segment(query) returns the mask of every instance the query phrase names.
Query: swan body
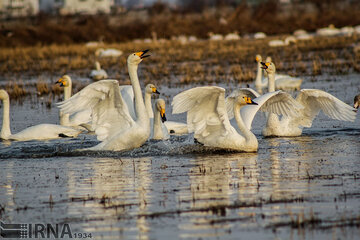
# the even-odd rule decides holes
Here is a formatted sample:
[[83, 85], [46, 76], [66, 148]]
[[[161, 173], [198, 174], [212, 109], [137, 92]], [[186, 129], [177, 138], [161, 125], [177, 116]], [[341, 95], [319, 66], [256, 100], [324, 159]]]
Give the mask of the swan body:
[[209, 40], [212, 41], [221, 41], [225, 38], [220, 34], [215, 34], [211, 32], [208, 33], [209, 37]]
[[334, 27], [334, 25], [330, 24], [329, 27], [328, 27], [317, 29], [316, 34], [320, 36], [335, 36], [340, 34], [341, 33], [339, 29]]
[[[330, 94], [321, 90], [315, 89], [302, 89], [296, 99], [297, 103], [302, 105], [303, 108], [299, 111], [299, 116], [283, 116], [280, 120], [277, 114], [272, 113], [268, 115], [268, 117], [266, 125], [262, 132], [263, 136], [300, 136], [304, 127], [311, 127], [313, 119], [317, 116], [320, 111], [323, 111], [329, 118], [345, 121], [355, 121], [356, 115], [353, 108]], [[268, 74], [269, 82], [269, 92], [274, 91], [274, 77], [276, 69], [273, 63], [268, 62], [266, 63], [262, 63]]]
[[254, 34], [254, 38], [257, 39], [263, 39], [267, 37], [268, 36], [264, 33], [262, 32], [258, 32]]
[[101, 69], [100, 63], [97, 61], [95, 61], [95, 69], [91, 70], [90, 74], [89, 75], [90, 78], [96, 81], [99, 80], [108, 78], [108, 76], [105, 70], [103, 69]]
[[69, 127], [52, 124], [41, 124], [30, 127], [23, 130], [15, 134], [11, 134], [10, 125], [10, 120], [9, 116], [10, 112], [10, 104], [9, 97], [8, 93], [4, 90], [0, 89], [0, 98], [3, 103], [3, 120], [1, 132], [0, 137], [7, 140], [25, 141], [32, 140], [43, 140], [54, 139], [62, 137], [75, 137], [82, 131], [77, 129]]
[[241, 107], [247, 104], [256, 104], [244, 96], [239, 96], [234, 103], [234, 114], [241, 133], [237, 132], [233, 126], [231, 125], [226, 111], [225, 100], [225, 89], [214, 86], [209, 86], [207, 87], [196, 87], [180, 93], [174, 97], [172, 102], [174, 114], [178, 113], [187, 112], [187, 123], [189, 132], [194, 132], [194, 138], [201, 143], [207, 146], [246, 152], [256, 152], [258, 148], [258, 142], [254, 134], [248, 129], [245, 126], [242, 119], [238, 113]]
[[[303, 80], [301, 78], [291, 77], [290, 75], [280, 74], [275, 74], [275, 89], [278, 90], [300, 90], [301, 86]], [[257, 69], [257, 73], [255, 81], [255, 87], [258, 92], [262, 93], [262, 89], [268, 86], [268, 78], [264, 78], [262, 75], [263, 73], [262, 64], [261, 66], [262, 58], [260, 55], [256, 55]]]
[[183, 134], [187, 134], [189, 133], [188, 128], [186, 123], [179, 122], [173, 121], [168, 121], [164, 122], [164, 124], [167, 128], [169, 133], [172, 134], [180, 135]]
[[269, 41], [268, 44], [271, 47], [278, 47], [287, 46], [291, 44], [289, 43], [296, 43], [296, 38], [292, 36], [289, 36], [284, 39], [286, 40], [283, 40], [277, 39]]
[[103, 58], [104, 57], [118, 57], [122, 55], [123, 53], [122, 51], [117, 49], [111, 48], [106, 49], [100, 48], [96, 50], [95, 55], [97, 57]]
[[150, 138], [157, 140], [162, 140], [169, 139], [169, 134], [167, 129], [164, 123], [166, 121], [165, 108], [165, 101], [162, 99], [157, 99], [154, 104], [155, 111], [154, 115], [152, 133]]
[[224, 40], [229, 41], [235, 40], [239, 40], [240, 38], [239, 34], [236, 32], [232, 33], [227, 33], [229, 34], [225, 35]]
[[128, 55], [127, 63], [135, 101], [135, 113], [137, 117], [135, 120], [130, 115], [128, 108], [121, 94], [121, 90], [117, 80], [101, 80], [89, 85], [67, 100], [60, 104], [60, 108], [66, 113], [72, 113], [91, 108], [92, 110], [92, 125], [98, 138], [102, 142], [95, 146], [85, 150], [112, 150], [116, 151], [129, 150], [139, 147], [150, 137], [150, 122], [148, 114], [146, 110], [137, 74], [138, 65], [147, 55], [144, 54], [149, 50], [141, 51]]

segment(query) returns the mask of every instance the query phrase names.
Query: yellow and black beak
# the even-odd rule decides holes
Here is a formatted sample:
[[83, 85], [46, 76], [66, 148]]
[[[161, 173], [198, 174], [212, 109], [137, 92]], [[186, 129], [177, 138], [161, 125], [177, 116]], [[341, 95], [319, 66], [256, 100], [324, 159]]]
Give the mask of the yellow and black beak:
[[256, 102], [252, 101], [253, 100], [249, 97], [244, 97], [245, 102], [250, 105], [258, 105]]
[[165, 123], [163, 122], [167, 121], [165, 113], [165, 109], [161, 108], [160, 113], [162, 122]]
[[151, 56], [149, 55], [144, 55], [150, 50], [148, 49], [140, 52], [134, 53], [142, 59]]
[[154, 87], [153, 86], [152, 91], [153, 93], [160, 94], [160, 92]]
[[261, 62], [262, 67], [260, 68], [265, 69], [269, 69], [267, 68], [271, 65], [270, 64], [269, 62], [263, 63], [265, 62]]
[[60, 88], [61, 87], [65, 86], [64, 83], [65, 82], [63, 78], [62, 78], [58, 79], [58, 81], [54, 84], [60, 84]]

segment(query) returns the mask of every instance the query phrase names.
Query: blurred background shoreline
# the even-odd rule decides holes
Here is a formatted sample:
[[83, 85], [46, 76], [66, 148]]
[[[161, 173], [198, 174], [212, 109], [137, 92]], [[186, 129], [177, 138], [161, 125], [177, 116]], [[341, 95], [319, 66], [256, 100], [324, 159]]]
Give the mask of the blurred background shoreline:
[[[299, 29], [303, 29], [309, 32], [313, 32], [319, 28], [326, 27], [331, 24], [336, 27], [355, 26], [360, 24], [360, 5], [358, 1], [320, 0], [274, 0], [264, 1], [206, 0], [192, 1], [186, 0], [170, 1], [99, 1], [102, 5], [91, 5], [92, 0], [85, 1], [92, 9], [80, 8], [76, 9], [76, 0], [62, 0], [52, 7], [44, 8], [44, 2], [50, 3], [55, 1], [42, 1], [38, 0], [26, 1], [28, 5], [15, 4], [13, 0], [2, 0], [0, 7], [0, 47], [9, 47], [57, 44], [62, 45], [80, 43], [91, 41], [103, 41], [107, 43], [114, 43], [130, 41], [138, 39], [149, 39], [154, 40], [175, 38], [182, 35], [205, 39], [209, 37], [209, 33], [217, 33], [221, 34], [236, 33], [242, 37], [247, 37], [257, 32], [263, 32], [268, 35], [283, 34], [289, 34]], [[35, 1], [35, 8], [29, 5], [31, 1]], [[104, 8], [104, 2], [107, 4]]]

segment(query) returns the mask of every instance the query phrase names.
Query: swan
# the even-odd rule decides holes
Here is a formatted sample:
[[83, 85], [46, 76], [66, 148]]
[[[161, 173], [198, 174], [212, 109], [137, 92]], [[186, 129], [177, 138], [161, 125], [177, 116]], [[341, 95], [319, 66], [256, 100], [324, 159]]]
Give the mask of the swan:
[[121, 90], [117, 80], [103, 80], [90, 84], [69, 99], [59, 104], [59, 108], [66, 113], [70, 113], [79, 111], [83, 109], [92, 108], [92, 125], [98, 138], [103, 142], [87, 150], [112, 150], [116, 151], [129, 150], [139, 147], [150, 137], [150, 120], [146, 110], [143, 98], [137, 73], [138, 66], [141, 61], [150, 55], [145, 55], [149, 50], [138, 52], [129, 55], [127, 59], [127, 64], [135, 100], [135, 113], [138, 118], [134, 119], [130, 116], [128, 108], [120, 92]]
[[122, 51], [117, 49], [112, 48], [102, 49], [104, 48], [100, 48], [95, 51], [95, 56], [98, 57], [102, 58], [105, 57], [118, 57], [122, 55], [123, 53]]
[[[286, 103], [278, 105], [278, 100], [273, 101], [269, 100], [279, 93], [268, 93], [257, 98], [260, 103], [253, 101], [248, 95], [252, 93], [252, 90], [237, 91], [236, 94], [231, 94], [225, 101], [225, 89], [214, 86], [208, 86], [206, 87], [198, 87], [190, 89], [180, 93], [174, 97], [172, 102], [174, 114], [187, 112], [187, 123], [189, 132], [194, 132], [194, 138], [198, 141], [206, 146], [216, 147], [225, 149], [229, 149], [238, 151], [253, 152], [257, 151], [258, 147], [258, 142], [256, 137], [250, 130], [249, 126], [259, 108], [272, 112], [283, 113], [288, 112], [293, 110], [286, 107]], [[253, 112], [249, 111], [250, 117], [239, 113], [241, 109], [246, 107], [250, 107], [254, 104]], [[229, 117], [235, 117], [240, 132], [237, 132], [234, 127], [230, 124]], [[227, 113], [231, 107], [230, 115]]]
[[262, 32], [258, 32], [254, 34], [254, 38], [257, 39], [263, 39], [267, 37], [268, 36], [264, 33]]
[[[65, 126], [74, 127], [76, 128], [80, 126], [91, 132], [93, 130], [90, 124], [91, 120], [91, 109], [86, 109], [84, 110], [70, 115], [66, 114], [61, 111], [60, 110], [59, 116], [60, 114], [60, 125]], [[72, 93], [72, 81], [70, 76], [68, 75], [64, 75], [60, 78], [59, 78], [55, 84], [59, 84], [64, 90], [64, 100], [66, 100], [70, 98]]]
[[166, 121], [166, 117], [165, 113], [166, 107], [164, 99], [161, 99], [161, 98], [156, 100], [154, 104], [155, 112], [153, 122], [153, 126], [151, 136], [150, 138], [153, 139], [158, 140], [162, 140], [169, 139], [169, 134], [167, 129], [164, 123]]
[[236, 32], [226, 34], [224, 38], [224, 40], [229, 41], [235, 40], [239, 40], [240, 38], [239, 34], [237, 33], [239, 32], [234, 31]]
[[105, 70], [103, 69], [101, 69], [100, 63], [97, 61], [95, 61], [95, 69], [91, 70], [90, 74], [89, 75], [90, 78], [96, 81], [99, 80], [108, 78], [108, 76]]
[[221, 41], [225, 38], [220, 34], [214, 34], [213, 32], [209, 32], [208, 34], [210, 42], [211, 41]]
[[359, 94], [355, 96], [354, 99], [354, 103], [353, 107], [356, 109], [358, 109], [360, 105], [360, 94]]
[[287, 46], [291, 44], [289, 43], [296, 43], [296, 38], [293, 36], [289, 36], [285, 38], [285, 40], [276, 39], [274, 40], [270, 40], [268, 43], [269, 46], [272, 47], [278, 47]]
[[333, 24], [331, 24], [327, 27], [322, 28], [318, 29], [317, 28], [316, 34], [320, 36], [335, 36], [340, 34], [341, 33], [340, 29], [336, 28]]
[[[296, 102], [302, 105], [303, 107], [300, 111], [298, 116], [283, 116], [280, 121], [277, 114], [272, 113], [268, 114], [266, 126], [263, 128], [262, 133], [265, 136], [298, 136], [302, 134], [303, 127], [311, 127], [313, 119], [316, 117], [321, 110], [330, 118], [344, 121], [354, 121], [356, 117], [355, 109], [328, 93], [317, 89], [302, 89], [296, 99]], [[270, 62], [262, 63], [263, 67], [268, 72], [269, 92], [275, 91], [274, 81], [276, 69], [274, 64]]]
[[4, 90], [0, 88], [0, 98], [3, 103], [3, 118], [2, 127], [0, 135], [0, 139], [11, 140], [21, 141], [36, 140], [45, 140], [58, 138], [63, 137], [76, 137], [82, 131], [80, 130], [69, 127], [52, 124], [41, 124], [30, 127], [23, 130], [15, 134], [11, 134], [10, 125], [10, 102], [8, 93]]
[[280, 90], [271, 92], [266, 94], [262, 95], [250, 88], [242, 88], [236, 89], [226, 98], [226, 106], [229, 119], [232, 119], [234, 116], [234, 99], [241, 95], [249, 97], [259, 104], [255, 106], [245, 106], [240, 110], [240, 114], [243, 120], [246, 127], [251, 131], [251, 125], [254, 118], [258, 110], [269, 113], [275, 113], [280, 115], [296, 117], [299, 113], [303, 106], [296, 102], [289, 93], [284, 92]]
[[[278, 90], [300, 90], [301, 85], [303, 80], [301, 78], [293, 77], [289, 76], [291, 75], [279, 74], [275, 74], [275, 89]], [[267, 78], [262, 76], [263, 71], [261, 61], [262, 63], [262, 59], [261, 55], [257, 54], [256, 56], [257, 68], [257, 73], [255, 81], [255, 86], [256, 90], [260, 93], [262, 93], [262, 89], [268, 86], [268, 80]], [[271, 58], [267, 57], [266, 62], [271, 62]]]

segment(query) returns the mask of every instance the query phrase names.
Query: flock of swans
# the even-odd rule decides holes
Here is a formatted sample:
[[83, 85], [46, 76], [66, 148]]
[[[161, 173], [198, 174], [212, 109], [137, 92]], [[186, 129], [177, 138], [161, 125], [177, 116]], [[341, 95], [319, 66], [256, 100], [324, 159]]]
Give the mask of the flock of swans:
[[[131, 85], [120, 86], [118, 81], [111, 79], [101, 80], [90, 84], [71, 97], [71, 78], [66, 74], [57, 81], [64, 89], [64, 101], [59, 103], [60, 113], [60, 125], [50, 124], [42, 124], [30, 127], [16, 134], [11, 134], [10, 130], [9, 107], [9, 97], [5, 90], [0, 90], [0, 97], [3, 102], [3, 120], [0, 138], [19, 141], [34, 140], [42, 140], [63, 137], [75, 137], [83, 130], [94, 131], [100, 143], [90, 148], [84, 149], [95, 151], [102, 150], [123, 151], [141, 147], [149, 139], [164, 140], [169, 139], [170, 134], [186, 134], [193, 133], [196, 141], [206, 146], [244, 152], [256, 152], [258, 148], [258, 140], [251, 130], [251, 126], [256, 114], [259, 110], [266, 113], [266, 122], [262, 131], [263, 136], [300, 136], [304, 127], [311, 127], [314, 119], [321, 110], [330, 118], [345, 121], [354, 121], [356, 117], [356, 111], [360, 103], [360, 94], [354, 98], [354, 108], [348, 105], [329, 93], [316, 89], [301, 89], [295, 100], [291, 94], [279, 89], [291, 88], [299, 90], [302, 80], [283, 75], [277, 75], [274, 63], [270, 61], [263, 62], [260, 55], [256, 57], [258, 64], [258, 71], [254, 86], [260, 93], [250, 88], [239, 88], [226, 96], [226, 89], [215, 86], [208, 86], [191, 88], [176, 95], [172, 102], [172, 114], [187, 113], [187, 123], [167, 122], [165, 112], [166, 108], [164, 99], [159, 98], [154, 103], [154, 112], [151, 100], [152, 94], [160, 94], [153, 84], [146, 85], [143, 97], [138, 76], [138, 66], [148, 55], [147, 50], [130, 54], [127, 59], [127, 64]], [[261, 96], [264, 87], [268, 87], [268, 92]], [[235, 118], [236, 127], [230, 123], [231, 118]], [[266, 71], [267, 79], [262, 76], [262, 71]]]

